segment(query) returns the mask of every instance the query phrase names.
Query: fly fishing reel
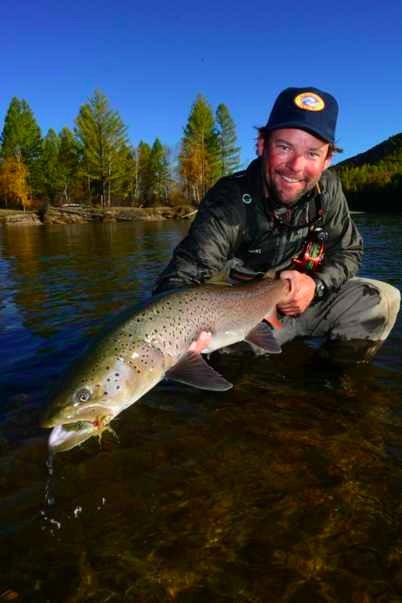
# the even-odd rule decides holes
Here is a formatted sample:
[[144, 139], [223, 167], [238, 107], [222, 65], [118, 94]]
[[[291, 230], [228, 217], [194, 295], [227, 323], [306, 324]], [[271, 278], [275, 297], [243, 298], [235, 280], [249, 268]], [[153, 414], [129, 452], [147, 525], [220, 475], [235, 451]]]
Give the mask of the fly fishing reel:
[[325, 253], [325, 242], [328, 237], [328, 232], [318, 226], [310, 231], [304, 247], [300, 255], [292, 259], [293, 267], [300, 272], [316, 272], [323, 261]]

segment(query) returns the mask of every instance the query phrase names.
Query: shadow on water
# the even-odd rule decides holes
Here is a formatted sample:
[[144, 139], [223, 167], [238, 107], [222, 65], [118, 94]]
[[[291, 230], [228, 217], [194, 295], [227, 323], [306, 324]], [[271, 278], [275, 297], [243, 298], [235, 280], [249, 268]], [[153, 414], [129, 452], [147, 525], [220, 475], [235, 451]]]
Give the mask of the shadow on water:
[[[141, 226], [137, 229], [103, 230], [55, 229], [44, 235], [23, 233], [5, 242], [0, 270], [6, 287], [0, 297], [0, 333], [3, 395], [0, 434], [0, 602], [9, 600], [37, 603], [122, 602], [151, 603], [173, 602], [308, 603], [393, 603], [402, 602], [402, 374], [400, 358], [401, 326], [397, 327], [375, 363], [336, 370], [317, 365], [315, 350], [301, 341], [286, 345], [282, 356], [256, 357], [239, 345], [231, 354], [213, 353], [210, 363], [235, 385], [231, 392], [213, 393], [163, 383], [113, 421], [119, 440], [106, 432], [100, 445], [94, 438], [81, 447], [55, 457], [52, 476], [48, 470], [47, 433], [37, 427], [48, 387], [74, 358], [105, 315], [141, 297], [168, 256], [170, 247], [181, 237], [178, 231]], [[93, 258], [109, 242], [109, 258], [103, 263]], [[390, 270], [399, 287], [402, 279], [394, 261]], [[380, 245], [374, 228], [374, 245]]]

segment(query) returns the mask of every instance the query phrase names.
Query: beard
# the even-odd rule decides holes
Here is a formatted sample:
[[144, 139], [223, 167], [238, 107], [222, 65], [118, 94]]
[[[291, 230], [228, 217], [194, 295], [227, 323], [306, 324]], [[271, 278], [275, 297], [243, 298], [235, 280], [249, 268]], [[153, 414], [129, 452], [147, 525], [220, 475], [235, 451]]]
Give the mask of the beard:
[[278, 203], [288, 205], [294, 205], [303, 197], [313, 189], [319, 181], [319, 177], [307, 180], [305, 179], [296, 180], [294, 184], [285, 181], [284, 178], [292, 178], [286, 175], [286, 173], [276, 172], [274, 178], [270, 179], [268, 174], [265, 175], [265, 182], [270, 196], [272, 200]]

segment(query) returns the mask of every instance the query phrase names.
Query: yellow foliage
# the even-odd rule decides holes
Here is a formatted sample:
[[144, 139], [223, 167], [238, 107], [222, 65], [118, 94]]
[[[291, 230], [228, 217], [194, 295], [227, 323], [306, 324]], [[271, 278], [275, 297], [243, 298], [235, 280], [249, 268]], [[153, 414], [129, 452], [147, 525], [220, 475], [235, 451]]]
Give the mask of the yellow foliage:
[[201, 144], [195, 144], [191, 146], [189, 145], [182, 150], [181, 159], [181, 174], [190, 190], [191, 197], [196, 204], [199, 204], [207, 189], [210, 184], [207, 179], [208, 175], [207, 173], [208, 159], [206, 149]]
[[7, 207], [12, 206], [21, 207], [25, 210], [30, 208], [32, 203], [30, 188], [27, 181], [28, 175], [28, 169], [21, 158], [7, 157], [0, 163], [0, 201]]

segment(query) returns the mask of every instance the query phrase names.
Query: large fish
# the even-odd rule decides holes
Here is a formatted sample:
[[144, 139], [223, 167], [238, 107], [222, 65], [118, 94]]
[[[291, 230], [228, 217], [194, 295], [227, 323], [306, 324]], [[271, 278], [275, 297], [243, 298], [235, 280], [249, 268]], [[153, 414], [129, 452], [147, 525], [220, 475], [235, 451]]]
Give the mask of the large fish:
[[233, 386], [211, 367], [201, 355], [244, 340], [271, 353], [281, 352], [272, 331], [264, 319], [271, 321], [276, 314], [276, 306], [290, 293], [288, 280], [264, 280], [236, 286], [215, 285], [209, 284], [183, 289], [153, 298], [145, 305], [123, 313], [108, 333], [97, 340], [67, 378], [42, 422], [43, 427], [53, 428], [49, 438], [49, 448], [55, 452], [68, 450], [95, 435], [100, 436], [113, 418], [140, 398], [165, 377], [200, 388], [218, 391], [228, 390]]

